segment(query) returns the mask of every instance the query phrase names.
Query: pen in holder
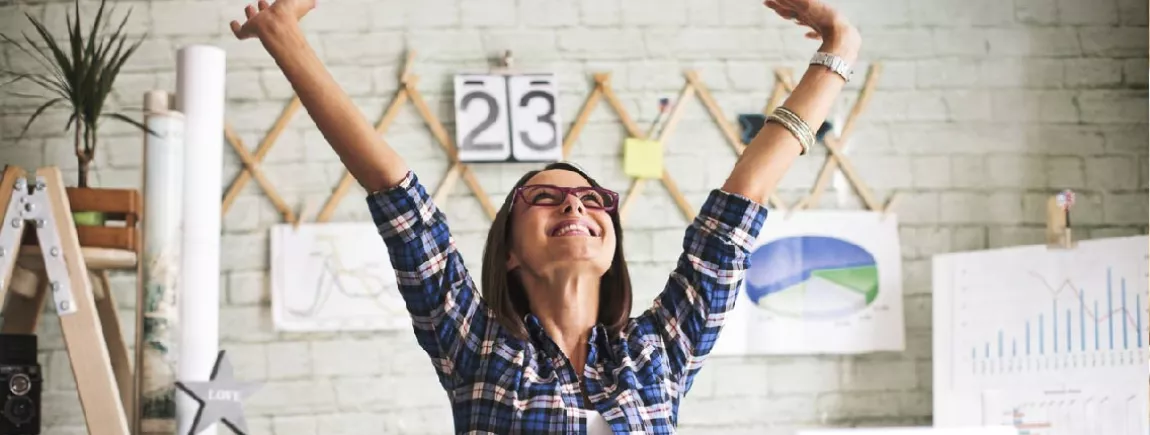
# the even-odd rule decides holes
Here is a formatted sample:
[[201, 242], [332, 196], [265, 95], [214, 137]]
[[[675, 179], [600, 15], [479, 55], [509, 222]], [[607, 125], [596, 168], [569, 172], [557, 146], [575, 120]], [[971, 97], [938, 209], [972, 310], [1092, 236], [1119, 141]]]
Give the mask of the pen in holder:
[[670, 102], [668, 98], [661, 98], [659, 101], [659, 112], [646, 133], [646, 140], [657, 140], [660, 139], [654, 136], [659, 133], [669, 111], [670, 106]]

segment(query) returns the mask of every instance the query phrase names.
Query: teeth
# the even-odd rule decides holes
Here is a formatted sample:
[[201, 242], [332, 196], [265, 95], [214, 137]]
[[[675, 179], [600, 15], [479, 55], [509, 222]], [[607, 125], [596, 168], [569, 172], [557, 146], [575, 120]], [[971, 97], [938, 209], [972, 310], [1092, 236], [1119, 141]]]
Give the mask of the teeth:
[[588, 234], [592, 234], [591, 233], [590, 229], [584, 226], [576, 224], [570, 224], [559, 229], [553, 233], [557, 236], [562, 236], [574, 232], [580, 232]]

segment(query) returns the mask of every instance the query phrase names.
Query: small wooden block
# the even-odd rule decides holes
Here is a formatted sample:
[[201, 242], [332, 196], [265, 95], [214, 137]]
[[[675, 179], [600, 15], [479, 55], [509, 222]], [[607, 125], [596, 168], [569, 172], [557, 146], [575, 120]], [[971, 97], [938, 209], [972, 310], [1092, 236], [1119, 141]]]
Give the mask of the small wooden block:
[[[80, 252], [87, 267], [92, 270], [136, 270], [138, 258], [136, 251], [88, 247], [82, 247]], [[44, 271], [43, 254], [39, 245], [22, 246], [19, 253], [18, 265], [31, 271]]]

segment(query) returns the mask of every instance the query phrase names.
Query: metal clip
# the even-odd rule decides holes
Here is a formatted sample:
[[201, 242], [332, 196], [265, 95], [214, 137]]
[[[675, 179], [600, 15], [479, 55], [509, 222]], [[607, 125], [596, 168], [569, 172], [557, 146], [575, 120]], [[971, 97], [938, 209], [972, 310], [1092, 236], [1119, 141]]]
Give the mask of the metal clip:
[[[0, 227], [0, 262], [0, 266], [8, 266], [17, 259], [8, 253], [14, 253], [23, 236], [25, 221], [32, 221], [35, 226], [43, 257], [45, 271], [51, 283], [51, 288], [58, 315], [68, 315], [77, 311], [69, 283], [71, 279], [60, 247], [61, 241], [50, 203], [45, 179], [37, 176], [33, 191], [28, 192], [28, 180], [21, 178], [16, 180], [14, 191], [9, 203], [3, 205], [6, 209], [5, 216], [11, 217], [7, 224]], [[9, 266], [3, 270], [12, 270]]]

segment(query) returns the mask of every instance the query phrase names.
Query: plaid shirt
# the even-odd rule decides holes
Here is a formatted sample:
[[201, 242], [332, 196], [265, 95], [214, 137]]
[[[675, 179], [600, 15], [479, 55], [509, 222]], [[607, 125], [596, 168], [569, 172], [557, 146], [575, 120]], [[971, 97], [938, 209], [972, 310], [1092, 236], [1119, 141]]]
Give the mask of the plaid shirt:
[[457, 433], [585, 433], [589, 416], [582, 406], [582, 390], [616, 433], [675, 433], [679, 404], [716, 340], [748, 266], [749, 253], [766, 216], [766, 208], [743, 197], [713, 190], [695, 221], [687, 228], [679, 262], [653, 306], [631, 321], [618, 336], [608, 337], [603, 325], [593, 328], [582, 385], [567, 359], [531, 314], [525, 318], [531, 341], [518, 340], [495, 321], [458, 253], [444, 215], [435, 205], [412, 171], [397, 187], [370, 194], [367, 199], [375, 224], [386, 245], [420, 347], [429, 355], [452, 406]]

